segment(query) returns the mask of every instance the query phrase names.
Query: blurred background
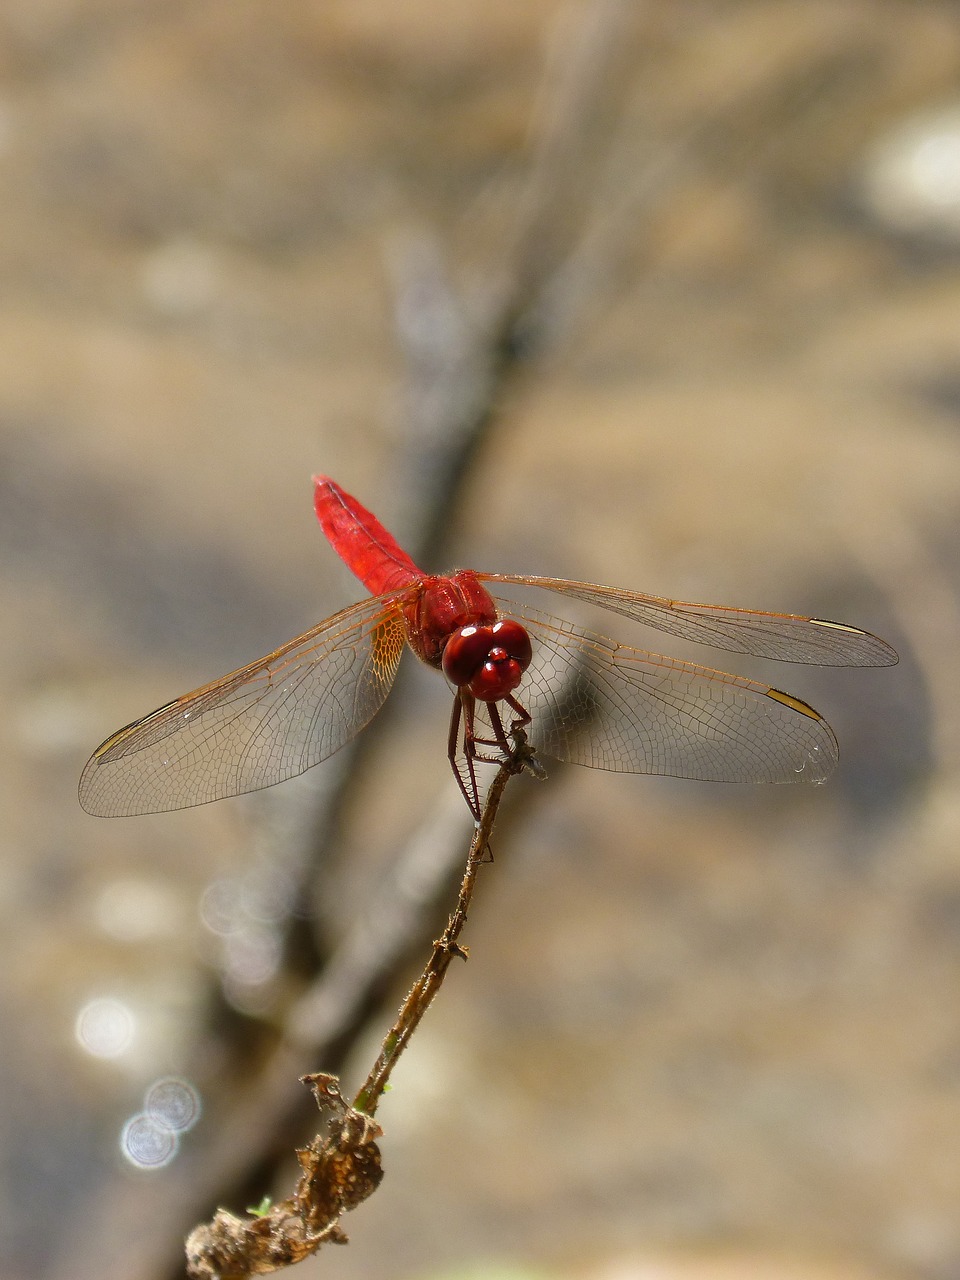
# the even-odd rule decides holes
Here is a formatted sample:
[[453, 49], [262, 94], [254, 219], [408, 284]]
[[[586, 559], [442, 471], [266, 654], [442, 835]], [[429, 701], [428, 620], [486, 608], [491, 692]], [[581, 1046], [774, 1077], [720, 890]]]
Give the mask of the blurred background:
[[[344, 1223], [352, 1244], [303, 1264], [300, 1276], [858, 1277], [960, 1277], [960, 674], [957, 509], [960, 475], [960, 7], [946, 0], [579, 0], [190, 0], [5, 0], [0, 18], [0, 671], [2, 686], [0, 1272], [8, 1280], [182, 1275], [181, 1236], [221, 1203], [235, 1210], [293, 1187], [292, 1149], [318, 1128], [297, 1074], [332, 1068], [355, 1090], [446, 912], [469, 832], [445, 759], [449, 691], [413, 663], [358, 749], [261, 795], [154, 818], [96, 821], [78, 809], [75, 784], [86, 757], [108, 733], [182, 692], [266, 652], [363, 594], [325, 544], [312, 512], [310, 475], [325, 471], [359, 496], [436, 571], [452, 565], [579, 578], [685, 598], [835, 617], [883, 634], [902, 654], [896, 670], [823, 672], [697, 652], [701, 661], [765, 678], [822, 709], [843, 745], [839, 774], [825, 788], [736, 788], [551, 768], [548, 782], [516, 781], [464, 936], [472, 959], [455, 967], [381, 1104], [385, 1184]], [[623, 641], [657, 649], [664, 640], [614, 617], [604, 624]], [[388, 928], [389, 910], [408, 899], [417, 910]]]

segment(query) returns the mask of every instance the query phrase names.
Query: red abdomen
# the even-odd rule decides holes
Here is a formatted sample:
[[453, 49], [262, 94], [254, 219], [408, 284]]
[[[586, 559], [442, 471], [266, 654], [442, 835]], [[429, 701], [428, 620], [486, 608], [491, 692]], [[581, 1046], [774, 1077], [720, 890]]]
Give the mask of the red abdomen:
[[328, 477], [315, 476], [315, 510], [325, 535], [342, 560], [360, 580], [373, 596], [408, 587], [424, 578], [419, 568], [372, 513]]

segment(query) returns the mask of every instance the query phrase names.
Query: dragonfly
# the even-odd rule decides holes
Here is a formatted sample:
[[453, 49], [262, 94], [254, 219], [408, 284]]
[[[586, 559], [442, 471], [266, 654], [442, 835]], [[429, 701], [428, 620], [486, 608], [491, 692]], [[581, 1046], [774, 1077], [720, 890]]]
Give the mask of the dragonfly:
[[819, 618], [679, 601], [613, 587], [553, 578], [458, 570], [445, 575], [425, 574], [371, 512], [329, 477], [315, 476], [315, 512], [330, 544], [370, 594], [269, 654], [155, 710], [111, 735], [92, 755], [79, 780], [79, 803], [94, 816], [127, 816], [180, 809], [257, 790], [301, 774], [344, 748], [377, 713], [392, 686], [404, 648], [446, 677], [454, 693], [447, 751], [456, 781], [475, 819], [480, 817], [482, 788], [477, 765], [508, 761], [520, 737], [540, 756], [617, 772], [725, 782], [822, 782], [833, 772], [840, 756], [836, 737], [821, 715], [800, 698], [753, 680], [622, 644], [527, 603], [530, 597], [597, 606], [677, 638], [747, 655], [824, 666], [878, 667], [896, 664], [898, 655], [883, 639], [856, 627]]

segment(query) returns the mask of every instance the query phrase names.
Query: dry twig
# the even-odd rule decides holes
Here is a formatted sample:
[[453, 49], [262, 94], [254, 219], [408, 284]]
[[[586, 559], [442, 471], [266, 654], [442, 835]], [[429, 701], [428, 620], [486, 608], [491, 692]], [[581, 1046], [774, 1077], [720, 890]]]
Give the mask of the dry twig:
[[362, 1202], [378, 1187], [382, 1176], [377, 1138], [383, 1133], [373, 1116], [393, 1069], [440, 988], [453, 957], [468, 958], [459, 940], [508, 779], [526, 769], [539, 776], [542, 770], [521, 729], [514, 731], [513, 750], [498, 769], [475, 827], [456, 906], [423, 971], [406, 998], [375, 1063], [351, 1108], [343, 1099], [336, 1076], [312, 1074], [301, 1079], [311, 1087], [320, 1108], [333, 1110], [326, 1137], [319, 1135], [297, 1154], [303, 1172], [292, 1196], [244, 1219], [220, 1208], [210, 1223], [196, 1227], [186, 1241], [187, 1273], [196, 1280], [236, 1280], [269, 1273], [303, 1260], [326, 1243], [347, 1243], [347, 1237], [339, 1225], [342, 1214]]

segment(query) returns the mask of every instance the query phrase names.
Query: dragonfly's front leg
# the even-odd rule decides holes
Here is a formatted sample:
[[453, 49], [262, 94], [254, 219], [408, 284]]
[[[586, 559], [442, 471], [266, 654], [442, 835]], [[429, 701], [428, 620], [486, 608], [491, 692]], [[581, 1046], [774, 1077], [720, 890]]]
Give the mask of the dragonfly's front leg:
[[486, 703], [494, 735], [493, 739], [473, 738], [476, 745], [495, 747], [501, 752], [501, 756], [496, 758], [477, 755], [476, 758], [492, 763], [502, 763], [504, 759], [512, 756], [515, 750], [516, 744], [512, 739], [518, 730], [522, 729], [531, 723], [532, 717], [518, 700], [511, 695], [506, 695], [502, 700], [508, 704], [515, 714], [510, 724], [509, 734], [506, 729], [497, 702]]
[[511, 736], [515, 735], [518, 730], [526, 728], [532, 721], [532, 716], [520, 702], [511, 695], [507, 695], [504, 700], [511, 708], [515, 712], [515, 717], [511, 723], [510, 732]]
[[532, 716], [520, 702], [510, 694], [504, 699], [515, 714], [510, 726], [510, 734], [512, 741], [509, 751], [512, 759], [523, 759], [523, 767], [539, 780], [543, 780], [548, 776], [533, 747], [529, 745], [524, 729], [532, 722]]

